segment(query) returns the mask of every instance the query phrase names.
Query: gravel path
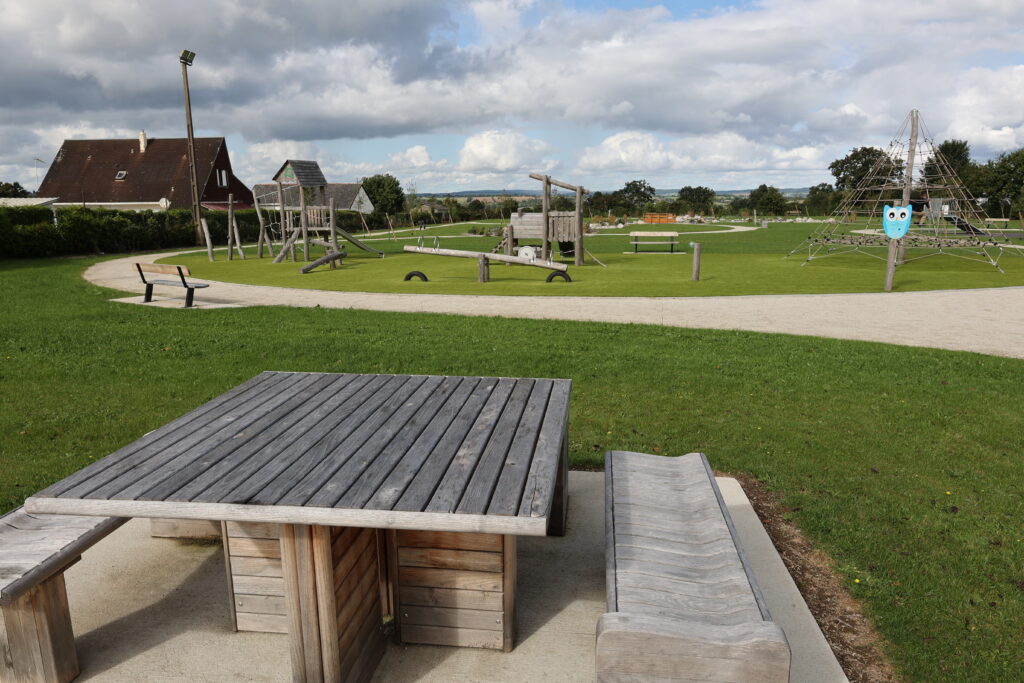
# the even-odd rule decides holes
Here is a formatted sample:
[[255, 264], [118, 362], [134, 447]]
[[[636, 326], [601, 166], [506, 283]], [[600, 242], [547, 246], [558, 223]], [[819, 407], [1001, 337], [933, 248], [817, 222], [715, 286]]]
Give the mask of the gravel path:
[[[894, 293], [657, 298], [629, 297], [530, 297], [332, 292], [217, 282], [208, 289], [197, 291], [197, 305], [275, 305], [492, 316], [651, 324], [692, 328], [729, 329], [816, 336], [969, 351], [1024, 359], [1024, 287]], [[131, 263], [150, 262], [184, 251], [116, 259], [99, 263], [87, 269], [83, 277], [95, 285], [140, 294], [144, 289]]]

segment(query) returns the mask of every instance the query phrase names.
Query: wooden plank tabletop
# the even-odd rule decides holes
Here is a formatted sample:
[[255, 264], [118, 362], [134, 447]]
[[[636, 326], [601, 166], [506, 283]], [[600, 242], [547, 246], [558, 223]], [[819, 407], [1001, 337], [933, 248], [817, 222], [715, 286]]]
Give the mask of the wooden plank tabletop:
[[27, 499], [25, 509], [32, 512], [133, 517], [163, 517], [534, 535], [545, 535], [554, 497], [560, 460], [564, 457], [571, 380], [553, 379], [265, 372]]

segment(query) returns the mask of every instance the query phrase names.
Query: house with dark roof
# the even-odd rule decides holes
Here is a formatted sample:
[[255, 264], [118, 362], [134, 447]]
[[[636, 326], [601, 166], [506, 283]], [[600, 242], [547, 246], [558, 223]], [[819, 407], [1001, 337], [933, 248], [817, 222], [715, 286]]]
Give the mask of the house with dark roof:
[[[143, 130], [138, 139], [78, 140], [65, 140], [46, 174], [37, 194], [48, 197], [58, 197], [55, 207], [74, 206], [134, 210], [188, 209], [191, 205], [191, 186], [189, 174], [187, 138], [148, 138]], [[252, 195], [247, 186], [234, 176], [225, 138], [194, 138], [200, 203], [209, 208], [226, 208], [228, 195], [232, 194], [237, 208], [252, 207]]]

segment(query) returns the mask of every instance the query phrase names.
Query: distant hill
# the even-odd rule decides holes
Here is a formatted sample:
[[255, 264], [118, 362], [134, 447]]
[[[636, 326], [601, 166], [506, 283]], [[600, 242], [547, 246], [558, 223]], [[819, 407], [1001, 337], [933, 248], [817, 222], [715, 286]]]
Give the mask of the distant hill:
[[[417, 194], [422, 197], [470, 197], [513, 196], [540, 196], [542, 191], [538, 188], [531, 189], [515, 189], [499, 190], [487, 189], [450, 192], [423, 192]], [[809, 187], [801, 188], [780, 188], [780, 192], [785, 196], [796, 197], [802, 197], [807, 195]], [[748, 196], [753, 189], [736, 189], [734, 190], [716, 190], [716, 194], [720, 196]], [[656, 197], [673, 197], [677, 195], [679, 188], [674, 189], [655, 189]], [[553, 193], [571, 194], [565, 191], [561, 191], [556, 188], [552, 188]], [[612, 192], [615, 190], [598, 190], [604, 193]]]

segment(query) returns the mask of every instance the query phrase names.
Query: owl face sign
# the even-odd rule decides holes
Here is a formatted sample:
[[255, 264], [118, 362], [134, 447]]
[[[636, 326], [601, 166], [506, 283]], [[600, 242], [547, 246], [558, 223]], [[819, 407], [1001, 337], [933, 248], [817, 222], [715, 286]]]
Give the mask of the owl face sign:
[[905, 236], [909, 229], [912, 218], [912, 206], [899, 207], [899, 206], [892, 207], [885, 205], [883, 211], [883, 226], [885, 234], [892, 239], [900, 239]]

